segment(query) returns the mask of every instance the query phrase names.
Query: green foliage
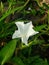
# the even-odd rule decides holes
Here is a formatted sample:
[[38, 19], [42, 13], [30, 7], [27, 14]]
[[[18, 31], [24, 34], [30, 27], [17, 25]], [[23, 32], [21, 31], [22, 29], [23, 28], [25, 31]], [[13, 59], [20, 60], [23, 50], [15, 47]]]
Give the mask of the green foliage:
[[17, 10], [23, 7], [17, 7], [19, 8], [15, 8], [11, 10], [8, 10], [5, 14], [4, 13], [0, 19], [0, 21], [4, 20], [5, 18]]
[[[36, 56], [31, 58], [30, 57], [31, 63], [31, 65], [48, 65], [47, 60], [44, 60], [37, 56], [36, 58]], [[33, 60], [32, 61], [32, 59], [33, 59]]]
[[40, 31], [46, 28], [48, 26], [46, 24], [42, 24], [44, 25], [37, 26], [34, 28], [35, 30]]
[[[29, 64], [27, 65], [48, 65], [47, 62], [47, 60], [44, 60], [37, 56], [33, 57], [31, 57], [27, 59], [24, 60], [25, 61], [22, 60], [20, 59], [22, 58], [17, 57], [13, 58], [13, 62], [19, 65], [23, 65], [26, 64], [25, 65]], [[23, 61], [25, 63], [23, 64], [22, 61]]]
[[20, 57], [14, 57], [12, 61], [12, 62], [17, 64], [20, 65], [25, 65], [23, 64], [28, 65], [26, 64], [31, 65], [48, 65], [47, 59], [43, 59], [38, 56], [33, 56], [35, 57], [30, 57], [21, 59]]
[[[49, 58], [47, 58], [48, 57], [48, 53], [44, 53], [47, 52], [47, 48], [49, 48], [49, 5], [48, 5], [45, 3], [44, 2], [42, 7], [40, 4], [40, 0], [34, 0], [36, 1], [28, 0], [7, 0], [6, 2], [2, 2], [1, 0], [0, 5], [0, 64], [3, 65], [8, 62], [9, 63], [10, 62], [14, 64], [12, 65], [48, 65], [48, 62]], [[29, 41], [28, 46], [22, 44], [22, 47], [21, 45], [20, 42], [21, 44], [20, 40], [18, 41], [19, 40], [13, 39], [15, 40], [12, 40], [12, 36], [14, 32], [17, 28], [15, 24], [16, 21], [24, 21], [25, 23], [30, 21], [31, 20], [34, 25], [34, 29], [37, 31], [39, 31], [39, 34], [36, 35], [32, 37], [30, 37], [28, 41]], [[36, 50], [38, 51], [34, 50], [37, 45], [37, 49], [39, 45], [40, 49]], [[40, 55], [41, 55], [44, 54], [44, 59], [40, 57], [39, 56]], [[31, 9], [32, 10], [28, 10], [29, 6]], [[1, 43], [4, 43], [5, 41], [6, 45], [5, 45]], [[14, 53], [15, 52], [16, 53], [17, 52], [16, 56]], [[35, 55], [33, 54], [37, 55], [39, 55], [37, 56], [33, 56]], [[8, 41], [9, 38], [10, 41]], [[18, 43], [17, 45], [17, 40], [18, 42]], [[45, 54], [46, 55], [46, 59], [45, 56]], [[3, 49], [2, 46], [2, 45], [3, 45]], [[23, 52], [25, 53], [20, 53]], [[18, 47], [18, 51], [17, 49]], [[44, 51], [43, 49], [44, 47]], [[27, 59], [26, 57], [27, 55]]]
[[13, 63], [19, 65], [25, 65], [21, 59], [22, 58], [16, 57], [15, 56], [12, 60]]
[[1, 1], [0, 5], [1, 3], [0, 8], [0, 9], [2, 12], [3, 14], [4, 9], [3, 11], [4, 7], [4, 5]]
[[13, 54], [16, 47], [16, 43], [17, 45], [16, 40], [13, 40], [11, 41], [4, 46], [0, 52], [0, 56], [1, 60], [0, 58], [0, 64], [2, 65], [10, 59]]

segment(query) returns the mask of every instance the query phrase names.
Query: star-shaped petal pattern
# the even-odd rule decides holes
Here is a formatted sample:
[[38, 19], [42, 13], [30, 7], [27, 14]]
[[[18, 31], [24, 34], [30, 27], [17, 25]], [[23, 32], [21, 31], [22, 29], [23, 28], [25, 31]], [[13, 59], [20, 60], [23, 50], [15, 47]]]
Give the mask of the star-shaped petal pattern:
[[25, 22], [22, 22], [18, 21], [20, 22], [15, 22], [15, 23], [18, 28], [19, 29], [15, 31], [12, 37], [12, 39], [17, 38], [21, 38], [23, 44], [24, 42], [26, 46], [27, 45], [29, 37], [34, 35], [40, 32], [35, 31], [33, 28], [35, 26], [33, 26], [31, 21], [25, 24], [23, 23]]

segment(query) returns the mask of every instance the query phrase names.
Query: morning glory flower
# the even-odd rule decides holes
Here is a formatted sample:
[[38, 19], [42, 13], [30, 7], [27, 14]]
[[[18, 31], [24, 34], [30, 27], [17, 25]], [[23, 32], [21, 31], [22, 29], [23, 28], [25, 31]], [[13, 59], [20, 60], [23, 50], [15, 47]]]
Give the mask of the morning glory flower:
[[15, 22], [15, 23], [18, 28], [18, 30], [15, 30], [14, 35], [13, 33], [12, 39], [19, 38], [21, 38], [23, 44], [24, 42], [25, 45], [29, 45], [27, 44], [28, 42], [29, 37], [34, 35], [40, 32], [35, 31], [33, 28], [35, 26], [33, 26], [31, 21], [25, 24], [23, 23], [25, 22], [22, 22], [18, 21], [20, 22]]

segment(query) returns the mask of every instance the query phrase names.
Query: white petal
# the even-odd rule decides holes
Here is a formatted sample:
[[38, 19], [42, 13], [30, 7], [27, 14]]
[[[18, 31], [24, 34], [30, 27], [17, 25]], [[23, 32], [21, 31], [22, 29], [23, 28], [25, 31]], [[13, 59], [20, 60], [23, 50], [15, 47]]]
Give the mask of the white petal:
[[13, 35], [12, 38], [12, 39], [16, 38], [20, 38], [21, 36], [20, 37], [20, 32], [16, 30]]
[[27, 37], [33, 36], [34, 35], [38, 33], [40, 33], [34, 30], [35, 29], [30, 29], [27, 34]]
[[24, 28], [24, 22], [15, 22], [16, 26], [17, 24], [18, 29], [22, 35]]
[[15, 22], [16, 26], [20, 27], [19, 26], [19, 25], [23, 26], [24, 24], [24, 22], [23, 22], [17, 21], [19, 22]]
[[29, 27], [33, 28], [35, 26], [32, 25], [32, 21], [28, 22], [26, 25], [25, 23], [25, 27]]
[[24, 43], [25, 45], [29, 45], [27, 44], [28, 42], [28, 38], [26, 37], [22, 38], [21, 37], [22, 43]]
[[30, 29], [30, 28], [34, 27], [32, 24], [31, 20], [30, 22], [24, 25], [24, 33], [27, 34]]

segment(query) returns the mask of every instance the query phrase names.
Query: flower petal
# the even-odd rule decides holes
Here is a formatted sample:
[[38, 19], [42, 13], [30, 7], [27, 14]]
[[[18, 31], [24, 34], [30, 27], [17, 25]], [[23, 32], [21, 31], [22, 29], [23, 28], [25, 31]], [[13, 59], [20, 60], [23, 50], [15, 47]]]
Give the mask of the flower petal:
[[29, 23], [25, 24], [24, 25], [24, 33], [27, 34], [30, 29], [30, 28], [34, 27], [32, 24], [31, 20]]
[[16, 38], [20, 38], [21, 36], [20, 37], [20, 32], [16, 30], [13, 35], [12, 38], [12, 39]]
[[28, 33], [27, 34], [28, 39], [29, 37], [34, 35], [38, 33], [40, 32], [38, 32], [33, 29], [29, 29]]
[[32, 21], [31, 21], [26, 24], [25, 25], [26, 28], [30, 27], [33, 28], [35, 26], [32, 25]]
[[15, 22], [16, 26], [17, 24], [18, 30], [20, 31], [21, 35], [24, 29], [24, 22]]
[[25, 45], [29, 45], [27, 44], [28, 42], [28, 38], [26, 37], [22, 38], [21, 37], [22, 43], [24, 43]]

